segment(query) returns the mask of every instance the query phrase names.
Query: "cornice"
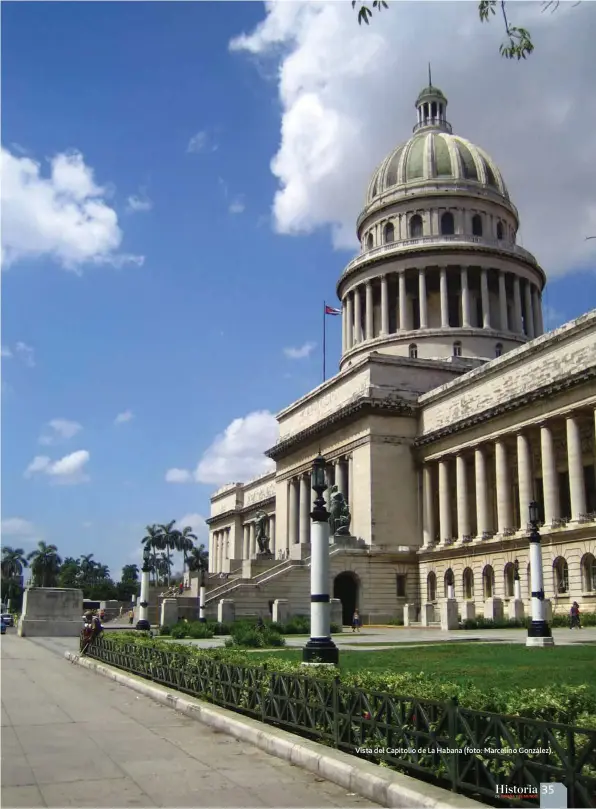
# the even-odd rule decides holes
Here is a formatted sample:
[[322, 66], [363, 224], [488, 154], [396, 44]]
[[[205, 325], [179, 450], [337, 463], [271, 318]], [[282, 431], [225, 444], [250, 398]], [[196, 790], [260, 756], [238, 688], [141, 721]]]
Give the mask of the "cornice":
[[252, 503], [240, 509], [238, 513], [245, 515], [250, 512], [258, 510], [270, 505], [275, 504], [276, 499], [274, 494], [273, 495], [254, 503]]
[[235, 516], [239, 513], [238, 509], [232, 509], [217, 515], [213, 516], [205, 520], [206, 524], [210, 526], [218, 522], [223, 519]]
[[596, 378], [596, 365], [564, 379], [543, 386], [532, 391], [513, 398], [508, 401], [483, 411], [475, 415], [458, 421], [417, 439], [414, 443], [415, 448], [426, 446], [438, 440], [453, 434], [458, 433], [499, 416], [518, 410], [537, 401], [544, 399], [555, 394], [569, 390]]
[[314, 438], [330, 428], [357, 418], [373, 413], [380, 415], [392, 415], [415, 416], [418, 412], [417, 404], [405, 400], [388, 397], [384, 399], [373, 399], [369, 397], [363, 397], [342, 407], [330, 415], [290, 437], [280, 442], [264, 453], [273, 460], [277, 460], [290, 451]]

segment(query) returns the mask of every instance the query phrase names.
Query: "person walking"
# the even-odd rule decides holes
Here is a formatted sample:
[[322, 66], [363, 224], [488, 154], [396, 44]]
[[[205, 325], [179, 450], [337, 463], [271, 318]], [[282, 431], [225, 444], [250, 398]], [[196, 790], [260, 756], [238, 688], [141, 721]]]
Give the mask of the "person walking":
[[359, 632], [361, 625], [361, 620], [359, 614], [359, 610], [355, 609], [352, 620], [352, 628], [353, 632]]
[[130, 625], [132, 625], [134, 620], [134, 611], [131, 609], [128, 614], [129, 622]]
[[570, 628], [572, 629], [576, 627], [581, 630], [580, 611], [578, 601], [574, 601], [571, 608], [570, 613]]

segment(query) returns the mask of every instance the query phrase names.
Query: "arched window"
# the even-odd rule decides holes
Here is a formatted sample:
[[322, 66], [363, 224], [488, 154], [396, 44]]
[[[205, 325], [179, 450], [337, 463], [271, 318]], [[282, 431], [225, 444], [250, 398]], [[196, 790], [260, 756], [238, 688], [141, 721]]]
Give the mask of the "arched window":
[[411, 217], [409, 224], [409, 230], [411, 238], [420, 238], [423, 234], [423, 225], [422, 218], [419, 214], [415, 214], [415, 215]]
[[466, 568], [463, 572], [463, 576], [462, 580], [463, 588], [464, 599], [470, 600], [474, 598], [474, 577], [473, 572], [470, 568]]
[[409, 358], [414, 359], [418, 358], [418, 352], [417, 345], [415, 344], [410, 344], [409, 349]]
[[504, 590], [506, 598], [514, 598], [514, 583], [515, 569], [513, 563], [509, 562], [505, 565], [504, 572]]
[[584, 592], [593, 592], [596, 588], [596, 560], [593, 554], [588, 553], [583, 556], [580, 564], [582, 576], [582, 588]]
[[502, 222], [498, 221], [496, 229], [497, 238], [498, 240], [502, 240], [504, 235], [504, 231]]
[[441, 217], [441, 234], [446, 235], [453, 235], [455, 232], [455, 226], [453, 214], [448, 211], [443, 213]]
[[495, 349], [495, 355], [497, 358], [502, 356], [503, 351], [503, 347], [502, 343], [497, 343]]
[[367, 249], [372, 249], [373, 245], [373, 236], [371, 232], [367, 236], [366, 241]]
[[492, 598], [494, 595], [494, 571], [491, 565], [487, 565], [483, 570], [482, 576], [483, 584], [483, 595], [484, 599]]
[[436, 599], [436, 574], [433, 572], [429, 572], [427, 579], [427, 602], [434, 602]]
[[482, 237], [483, 233], [482, 217], [479, 214], [475, 214], [472, 219], [472, 232], [474, 236]]
[[557, 557], [553, 563], [553, 567], [554, 589], [555, 595], [562, 595], [569, 592], [569, 583], [568, 564], [564, 557]]
[[454, 587], [454, 576], [453, 572], [450, 567], [446, 572], [444, 578], [444, 594], [447, 599], [449, 596], [449, 587]]
[[394, 225], [391, 223], [387, 223], [384, 229], [384, 243], [390, 243], [394, 241]]
[[460, 341], [455, 341], [453, 344], [453, 356], [456, 357], [461, 357], [462, 355], [462, 345]]

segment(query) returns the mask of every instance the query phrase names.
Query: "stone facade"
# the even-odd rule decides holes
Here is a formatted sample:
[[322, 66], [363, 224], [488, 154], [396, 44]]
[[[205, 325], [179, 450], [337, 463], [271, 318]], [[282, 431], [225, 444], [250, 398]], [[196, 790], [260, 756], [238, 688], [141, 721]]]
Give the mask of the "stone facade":
[[[319, 451], [328, 462], [327, 485], [336, 485], [350, 505], [352, 544], [346, 548], [331, 539], [330, 594], [342, 600], [346, 618], [357, 605], [366, 623], [401, 618], [425, 624], [440, 621], [442, 599], [454, 597], [460, 618], [487, 614], [514, 601], [514, 562], [518, 562], [522, 601], [529, 612], [528, 553], [528, 505], [535, 499], [541, 511], [545, 591], [555, 612], [566, 612], [574, 599], [589, 611], [596, 608], [596, 309], [550, 333], [544, 333], [541, 300], [546, 276], [531, 253], [515, 244], [518, 215], [486, 154], [460, 139], [449, 149], [468, 150], [477, 179], [449, 176], [408, 178], [408, 154], [418, 149], [418, 135], [389, 157], [370, 186], [367, 204], [357, 223], [363, 250], [347, 266], [337, 285], [342, 307], [343, 349], [339, 373], [279, 413], [279, 441], [267, 452], [276, 469], [256, 481], [224, 487], [213, 495], [210, 520], [210, 571], [207, 613], [214, 615], [221, 599], [234, 599], [236, 615], [270, 613], [275, 599], [286, 599], [291, 613], [309, 612], [311, 467]], [[260, 509], [268, 515], [272, 562], [257, 564], [253, 520]], [[441, 117], [430, 119], [419, 104], [417, 131], [434, 135], [451, 131], [444, 116], [447, 101], [440, 94]], [[420, 214], [422, 231], [414, 237], [412, 217]], [[394, 158], [401, 166], [392, 185], [389, 181]], [[443, 621], [453, 623], [453, 605]]]

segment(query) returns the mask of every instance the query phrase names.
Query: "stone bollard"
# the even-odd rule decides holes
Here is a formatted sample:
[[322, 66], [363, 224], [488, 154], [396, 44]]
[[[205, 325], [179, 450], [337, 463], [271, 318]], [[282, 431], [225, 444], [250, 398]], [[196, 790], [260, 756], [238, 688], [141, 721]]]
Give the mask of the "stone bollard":
[[218, 604], [217, 617], [218, 623], [233, 623], [235, 620], [235, 604], [233, 599], [221, 599]]
[[515, 620], [522, 621], [524, 618], [524, 602], [520, 599], [510, 599], [508, 607], [508, 615], [510, 620]]
[[168, 626], [171, 627], [177, 624], [179, 619], [178, 606], [178, 600], [175, 598], [166, 598], [162, 600], [161, 608], [160, 627]]
[[330, 623], [339, 626], [341, 632], [343, 625], [343, 610], [342, 603], [340, 599], [332, 598], [330, 601]]
[[435, 622], [435, 605], [432, 603], [427, 603], [422, 606], [421, 613], [421, 620], [422, 626], [429, 626]]
[[544, 603], [544, 618], [546, 622], [550, 625], [552, 622], [553, 614], [552, 601], [549, 599], [545, 599], [543, 603]]
[[498, 621], [503, 620], [504, 611], [503, 610], [503, 601], [499, 598], [494, 597], [486, 600], [484, 606], [484, 618], [487, 620]]
[[276, 599], [273, 604], [272, 613], [272, 620], [277, 623], [284, 624], [290, 619], [290, 608], [288, 599]]
[[459, 629], [458, 606], [457, 600], [453, 599], [443, 599], [440, 603], [441, 627], [442, 631], [450, 631]]
[[404, 604], [403, 620], [404, 626], [407, 627], [417, 622], [418, 616], [418, 608], [416, 604]]
[[476, 615], [475, 610], [475, 603], [471, 600], [465, 600], [461, 606], [461, 617], [462, 621], [471, 620], [475, 620]]

